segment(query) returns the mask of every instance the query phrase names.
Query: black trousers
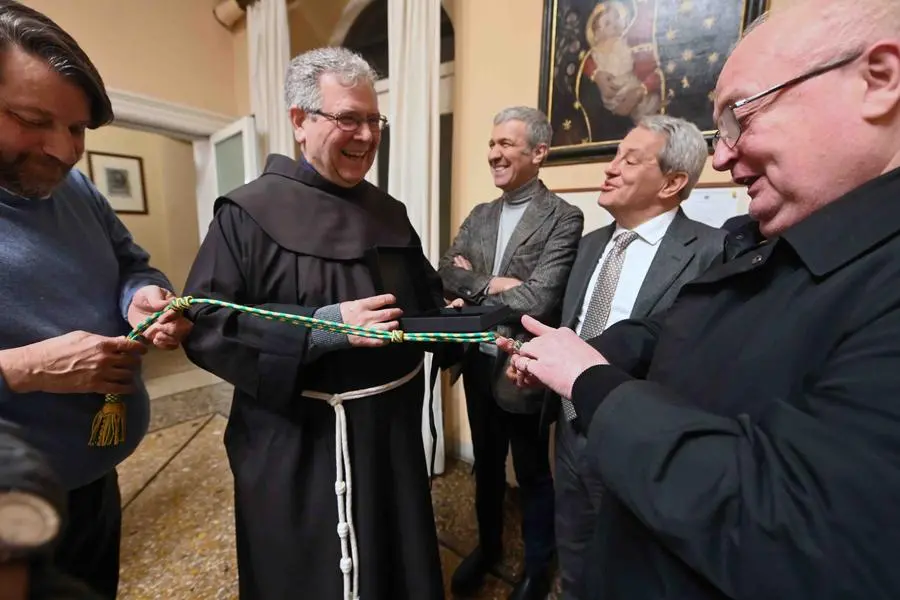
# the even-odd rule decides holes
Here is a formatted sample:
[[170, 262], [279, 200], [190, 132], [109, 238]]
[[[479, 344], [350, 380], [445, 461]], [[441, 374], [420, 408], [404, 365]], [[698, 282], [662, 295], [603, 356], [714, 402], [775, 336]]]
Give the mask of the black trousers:
[[603, 483], [597, 479], [585, 476], [582, 466], [586, 441], [566, 420], [564, 413], [561, 409], [556, 426], [555, 454], [556, 536], [559, 569], [561, 582], [562, 600], [579, 600], [584, 567], [583, 557], [594, 535], [594, 526], [604, 492]]
[[487, 554], [499, 557], [502, 548], [503, 504], [506, 487], [506, 456], [511, 445], [516, 477], [521, 490], [523, 515], [522, 529], [525, 554], [525, 573], [537, 573], [550, 565], [554, 551], [554, 500], [553, 483], [549, 463], [549, 432], [540, 428], [540, 414], [515, 414], [504, 411], [496, 404], [491, 391], [491, 375], [495, 358], [479, 353], [468, 358], [463, 377], [468, 417], [472, 433], [475, 464], [476, 506], [480, 545]]
[[121, 502], [117, 474], [114, 470], [103, 477], [89, 484], [70, 491], [68, 495], [68, 518], [54, 557], [55, 566], [61, 572], [84, 583], [106, 600], [116, 599], [119, 576], [119, 557], [121, 530]]

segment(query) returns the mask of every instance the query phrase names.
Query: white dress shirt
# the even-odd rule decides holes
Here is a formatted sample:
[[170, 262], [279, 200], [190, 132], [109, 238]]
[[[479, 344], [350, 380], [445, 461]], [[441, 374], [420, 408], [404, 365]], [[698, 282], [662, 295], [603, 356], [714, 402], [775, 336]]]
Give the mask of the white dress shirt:
[[[635, 302], [651, 264], [659, 248], [661, 241], [677, 214], [677, 207], [643, 223], [632, 230], [639, 237], [627, 246], [621, 273], [604, 330], [619, 321], [630, 318]], [[598, 262], [591, 276], [578, 317], [575, 331], [580, 335], [585, 315], [604, 261], [613, 247], [616, 237], [627, 230], [617, 225]]]

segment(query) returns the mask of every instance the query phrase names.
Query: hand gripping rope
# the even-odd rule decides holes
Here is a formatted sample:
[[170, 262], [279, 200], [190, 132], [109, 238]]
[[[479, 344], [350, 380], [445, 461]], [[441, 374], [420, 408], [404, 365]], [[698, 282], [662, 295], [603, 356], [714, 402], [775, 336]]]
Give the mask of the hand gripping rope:
[[[248, 306], [244, 306], [220, 300], [197, 298], [187, 296], [173, 299], [165, 308], [149, 316], [136, 326], [128, 335], [128, 339], [136, 339], [159, 318], [169, 310], [181, 312], [196, 304], [206, 304], [220, 306], [251, 314], [261, 318], [294, 324], [311, 328], [361, 337], [386, 340], [392, 343], [411, 342], [493, 342], [496, 338], [495, 332], [453, 333], [434, 333], [428, 332], [406, 333], [399, 330], [387, 331], [319, 319], [286, 313], [281, 313]], [[107, 394], [104, 399], [104, 405], [94, 418], [89, 442], [90, 446], [103, 446], [116, 445], [125, 441], [125, 406], [118, 394]]]
[[[412, 380], [422, 368], [421, 362], [415, 370], [398, 380], [371, 388], [335, 394], [304, 390], [301, 395], [329, 402], [335, 412], [336, 493], [338, 508], [338, 534], [341, 541], [342, 557], [339, 565], [344, 581], [344, 599], [359, 600], [358, 567], [358, 548], [352, 516], [352, 480], [346, 418], [343, 406], [343, 401], [375, 395], [397, 388]], [[165, 308], [147, 317], [128, 334], [128, 339], [136, 339], [159, 318], [169, 310], [181, 312], [194, 304], [211, 304], [244, 312], [266, 319], [355, 336], [386, 340], [392, 343], [410, 342], [492, 342], [496, 340], [495, 332], [457, 333], [405, 333], [399, 330], [386, 331], [240, 305], [220, 300], [187, 297], [174, 298]], [[118, 394], [106, 394], [102, 408], [94, 418], [89, 445], [94, 446], [116, 445], [125, 441], [125, 406]]]

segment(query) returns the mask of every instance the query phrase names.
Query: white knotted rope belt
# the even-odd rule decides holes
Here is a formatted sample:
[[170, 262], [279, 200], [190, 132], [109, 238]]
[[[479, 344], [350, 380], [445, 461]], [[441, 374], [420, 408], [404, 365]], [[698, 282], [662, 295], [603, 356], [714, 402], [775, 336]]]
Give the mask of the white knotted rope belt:
[[335, 439], [336, 473], [335, 489], [338, 511], [338, 523], [337, 530], [341, 543], [341, 552], [340, 569], [344, 576], [344, 600], [359, 600], [358, 549], [352, 514], [352, 473], [348, 440], [346, 415], [343, 405], [344, 401], [368, 397], [384, 393], [400, 387], [412, 380], [423, 369], [424, 359], [415, 369], [400, 379], [378, 386], [334, 394], [305, 390], [300, 395], [327, 402], [335, 409]]

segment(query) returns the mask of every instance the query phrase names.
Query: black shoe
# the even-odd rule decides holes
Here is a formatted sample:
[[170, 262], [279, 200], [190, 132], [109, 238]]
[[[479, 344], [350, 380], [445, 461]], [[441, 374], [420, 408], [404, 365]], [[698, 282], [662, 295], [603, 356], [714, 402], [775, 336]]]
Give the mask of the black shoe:
[[532, 574], [525, 574], [522, 578], [516, 585], [511, 594], [508, 596], [508, 600], [545, 600], [549, 593], [552, 585], [552, 575], [549, 568]]
[[485, 578], [492, 566], [500, 560], [501, 552], [485, 553], [479, 545], [475, 550], [462, 561], [453, 574], [450, 587], [453, 595], [465, 597], [473, 595], [483, 586]]

